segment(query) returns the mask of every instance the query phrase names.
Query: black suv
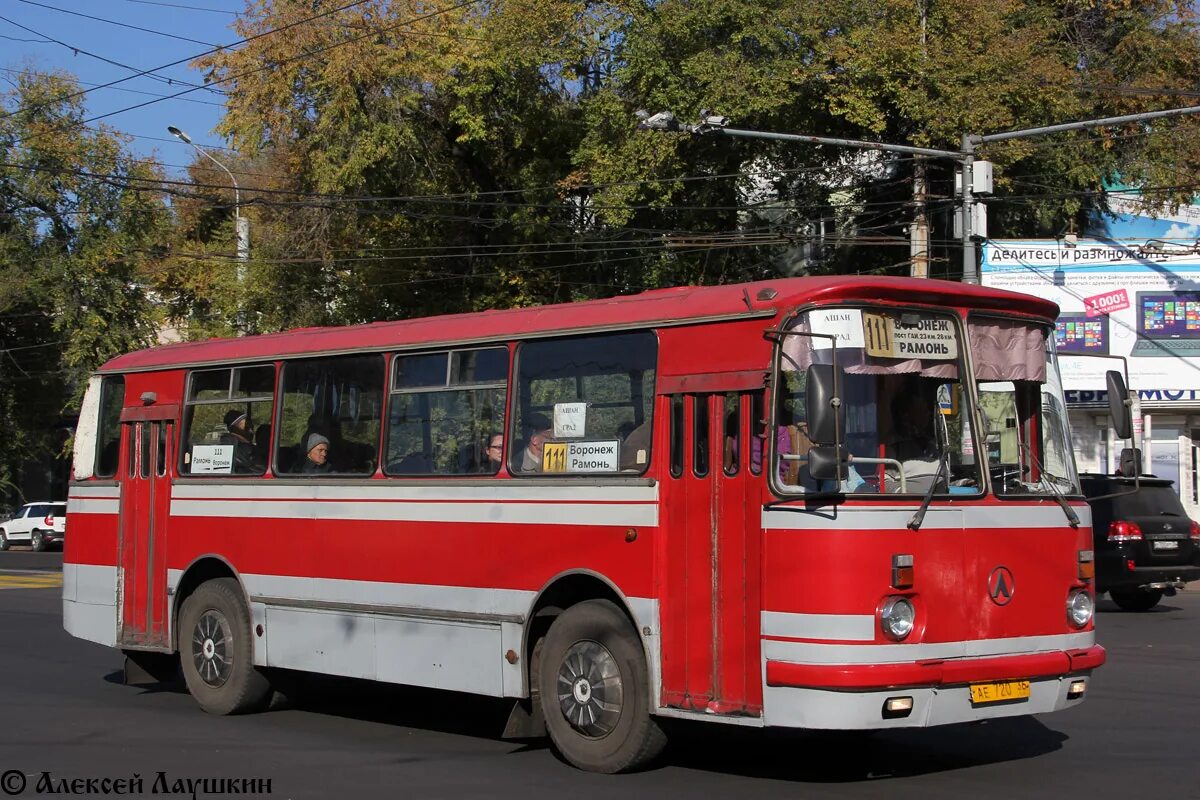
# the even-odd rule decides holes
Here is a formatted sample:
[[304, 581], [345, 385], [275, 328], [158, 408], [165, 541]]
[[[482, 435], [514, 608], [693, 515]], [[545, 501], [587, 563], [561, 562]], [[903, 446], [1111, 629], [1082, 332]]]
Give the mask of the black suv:
[[1112, 497], [1102, 496], [1133, 489], [1134, 478], [1091, 474], [1084, 474], [1081, 479], [1092, 513], [1097, 592], [1107, 591], [1118, 606], [1128, 611], [1145, 611], [1154, 607], [1165, 594], [1172, 595], [1187, 582], [1200, 579], [1200, 525], [1189, 519], [1169, 480], [1145, 476], [1139, 478], [1140, 488], [1136, 493]]

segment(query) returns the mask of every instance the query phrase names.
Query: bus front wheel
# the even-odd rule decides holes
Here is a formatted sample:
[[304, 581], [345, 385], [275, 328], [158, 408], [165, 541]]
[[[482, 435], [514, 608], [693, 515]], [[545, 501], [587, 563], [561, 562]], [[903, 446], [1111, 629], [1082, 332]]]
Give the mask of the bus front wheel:
[[212, 714], [225, 715], [260, 710], [270, 701], [271, 689], [268, 680], [254, 667], [251, 634], [251, 618], [239, 585], [233, 578], [221, 578], [204, 582], [184, 601], [180, 616], [180, 652], [182, 668], [189, 691], [203, 709]]
[[543, 643], [537, 679], [542, 711], [551, 740], [564, 759], [581, 769], [605, 773], [630, 772], [650, 762], [665, 746], [666, 738], [649, 713], [649, 685], [645, 654], [639, 639], [626, 616], [609, 600], [589, 600], [570, 607], [554, 621]]

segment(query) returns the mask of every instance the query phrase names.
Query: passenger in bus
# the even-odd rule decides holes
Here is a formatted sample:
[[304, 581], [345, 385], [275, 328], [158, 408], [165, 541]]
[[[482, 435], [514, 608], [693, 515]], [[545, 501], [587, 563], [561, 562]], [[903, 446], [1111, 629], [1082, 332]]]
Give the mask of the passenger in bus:
[[332, 472], [332, 467], [328, 460], [329, 454], [329, 440], [320, 433], [310, 433], [305, 442], [306, 450], [306, 458], [300, 470], [302, 474], [322, 474]]
[[[908, 493], [925, 493], [936, 477], [941, 456], [934, 426], [935, 407], [933, 399], [928, 392], [923, 391], [919, 379], [911, 380], [893, 396], [890, 408], [893, 431], [887, 450], [888, 456], [900, 462], [902, 466]], [[893, 467], [889, 475], [889, 492], [901, 492], [900, 482]]]
[[252, 474], [261, 473], [265, 466], [265, 460], [257, 459], [252, 437], [249, 427], [247, 413], [236, 409], [231, 409], [226, 414], [224, 418], [227, 434], [221, 438], [225, 444], [232, 444], [234, 448], [233, 459], [233, 474]]
[[542, 455], [544, 443], [552, 436], [552, 429], [549, 418], [541, 414], [532, 414], [529, 419], [526, 428], [528, 432], [525, 447], [522, 453], [521, 462], [521, 472], [536, 472], [542, 470]]
[[498, 472], [502, 464], [503, 444], [503, 435], [499, 433], [491, 433], [488, 438], [488, 443], [485, 449], [485, 454], [486, 458], [477, 471], [486, 474], [494, 474]]
[[253, 443], [254, 457], [255, 461], [264, 467], [267, 463], [269, 456], [272, 426], [268, 423], [263, 423], [256, 428]]
[[620, 449], [619, 469], [623, 471], [627, 470], [642, 471], [648, 462], [650, 450], [651, 428], [650, 420], [645, 420], [642, 424], [635, 427], [629, 422], [618, 428], [618, 436], [624, 434]]

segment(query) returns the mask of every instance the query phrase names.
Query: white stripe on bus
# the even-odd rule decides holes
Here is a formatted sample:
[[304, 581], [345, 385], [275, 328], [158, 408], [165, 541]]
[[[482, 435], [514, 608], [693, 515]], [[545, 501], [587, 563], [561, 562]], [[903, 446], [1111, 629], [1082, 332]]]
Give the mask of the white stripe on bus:
[[216, 501], [172, 499], [170, 515], [177, 518], [190, 517], [250, 519], [297, 519], [359, 521], [400, 521], [483, 524], [506, 524], [583, 525], [653, 527], [658, 525], [658, 509], [656, 504], [520, 503], [389, 502], [348, 501], [340, 502], [263, 500], [259, 501]]
[[850, 641], [875, 641], [875, 617], [870, 615], [828, 614], [807, 614], [770, 611], [761, 611], [761, 628], [763, 636], [773, 636], [802, 639], [820, 639]]
[[[833, 531], [840, 530], [904, 530], [919, 506], [915, 504], [907, 507], [832, 506], [820, 507], [810, 511], [801, 506], [782, 508], [777, 506], [764, 509], [761, 519], [764, 529]], [[965, 527], [974, 529], [1061, 528], [1069, 524], [1063, 510], [1051, 499], [1038, 506], [1016, 505], [930, 506], [920, 530], [951, 530]], [[1072, 507], [1084, 528], [1091, 525], [1090, 509], [1086, 505]]]

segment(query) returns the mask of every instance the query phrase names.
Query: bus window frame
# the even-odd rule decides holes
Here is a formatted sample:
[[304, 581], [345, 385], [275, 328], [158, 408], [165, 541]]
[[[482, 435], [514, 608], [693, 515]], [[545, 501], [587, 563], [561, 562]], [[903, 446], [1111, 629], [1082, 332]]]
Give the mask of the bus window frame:
[[[764, 400], [768, 403], [768, 428], [764, 450], [763, 470], [769, 472], [768, 485], [773, 496], [780, 501], [792, 501], [806, 498], [817, 499], [826, 504], [837, 505], [850, 500], [920, 507], [923, 494], [911, 492], [906, 494], [881, 492], [846, 493], [839, 491], [814, 492], [790, 491], [781, 483], [776, 457], [779, 405], [778, 393], [782, 384], [782, 348], [786, 337], [800, 335], [788, 329], [801, 315], [815, 310], [838, 309], [866, 311], [877, 310], [897, 314], [908, 312], [933, 314], [952, 319], [960, 349], [957, 362], [960, 369], [958, 383], [968, 382], [972, 385], [963, 392], [963, 400], [969, 404], [973, 438], [977, 438], [979, 409], [974, 384], [974, 368], [967, 323], [970, 310], [955, 306], [938, 306], [907, 303], [873, 303], [865, 301], [827, 303], [803, 303], [784, 315], [778, 325], [768, 331], [774, 340], [771, 358], [771, 387]], [[969, 494], [934, 493], [932, 504], [976, 502], [990, 498], [991, 492], [988, 471], [976, 462], [978, 478], [977, 491]], [[971, 379], [967, 382], [964, 373]]]
[[[618, 328], [523, 338], [514, 341], [510, 364], [510, 383], [508, 416], [505, 425], [505, 456], [504, 467], [510, 476], [524, 480], [539, 479], [578, 481], [594, 481], [647, 480], [657, 457], [655, 434], [658, 426], [656, 409], [661, 370], [662, 341], [659, 330], [654, 327], [622, 327]], [[523, 439], [517, 426], [517, 407], [521, 401], [520, 364], [525, 345], [557, 341], [637, 334], [642, 333], [652, 336], [655, 344], [654, 377], [650, 387], [650, 428], [648, 432], [650, 451], [646, 463], [639, 472], [596, 472], [584, 473], [525, 471], [513, 468], [513, 462], [522, 455], [510, 447]], [[645, 401], [646, 384], [643, 379], [643, 405]]]
[[[1060, 383], [1062, 376], [1055, 340], [1055, 324], [1041, 318], [1015, 313], [1003, 313], [988, 311], [970, 311], [965, 315], [964, 324], [969, 338], [969, 324], [972, 319], [999, 320], [1036, 326], [1044, 329], [1047, 345], [1055, 368], [1059, 369]], [[983, 462], [989, 483], [988, 495], [1002, 501], [1023, 501], [1053, 499], [1053, 493], [1017, 493], [999, 492], [991, 485], [990, 462], [987, 456], [987, 443], [985, 439], [982, 444]], [[1085, 500], [1080, 472], [1074, 449], [1074, 438], [1070, 427], [1069, 410], [1064, 403], [1063, 413], [1068, 442], [1067, 453], [1072, 461], [1072, 468], [1079, 491], [1071, 492], [1061, 492], [1063, 498], [1069, 501]], [[974, 378], [974, 370], [972, 369], [971, 391], [975, 414], [979, 419], [973, 422], [981, 432], [989, 429], [982, 425], [983, 410], [978, 398], [978, 380]], [[1019, 421], [1019, 425], [1027, 434], [1029, 423], [1039, 429], [1039, 438], [1043, 435], [1040, 430], [1040, 413], [1025, 421]], [[1041, 463], [1045, 457], [1044, 441], [1039, 441], [1038, 459]], [[1039, 411], [1041, 406], [1039, 391], [1038, 396]]]
[[[514, 348], [511, 342], [475, 343], [457, 346], [445, 345], [421, 349], [389, 352], [385, 376], [385, 391], [378, 472], [388, 480], [422, 479], [429, 480], [495, 479], [499, 473], [481, 473], [477, 472], [451, 473], [430, 472], [394, 474], [387, 471], [387, 452], [392, 425], [392, 405], [394, 397], [421, 394], [432, 394], [455, 391], [483, 391], [499, 389], [503, 391], [502, 413], [506, 415], [502, 427], [502, 452], [501, 471], [507, 470], [508, 432], [508, 415], [511, 402], [510, 389], [514, 372]], [[453, 370], [453, 354], [481, 350], [504, 350], [507, 368], [503, 382], [483, 381], [450, 383]], [[416, 356], [439, 355], [447, 356], [444, 384], [396, 389], [396, 375], [399, 359]], [[495, 431], [488, 431], [488, 439]]]
[[[236, 478], [240, 480], [260, 480], [274, 475], [274, 446], [276, 439], [279, 386], [283, 370], [281, 359], [230, 363], [225, 365], [209, 365], [185, 367], [186, 373], [184, 389], [179, 414], [179, 423], [175, 432], [175, 479], [193, 480], [206, 480]], [[215, 473], [194, 474], [184, 468], [184, 454], [190, 454], [191, 443], [186, 443], [184, 433], [191, 434], [191, 422], [188, 418], [188, 407], [198, 405], [230, 404], [234, 402], [263, 402], [267, 396], [256, 396], [241, 398], [232, 398], [234, 375], [234, 370], [268, 366], [274, 370], [271, 399], [272, 440], [263, 472], [257, 474]], [[193, 375], [202, 372], [214, 372], [229, 369], [230, 376], [226, 399], [196, 400], [190, 399], [193, 386]]]

